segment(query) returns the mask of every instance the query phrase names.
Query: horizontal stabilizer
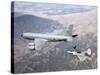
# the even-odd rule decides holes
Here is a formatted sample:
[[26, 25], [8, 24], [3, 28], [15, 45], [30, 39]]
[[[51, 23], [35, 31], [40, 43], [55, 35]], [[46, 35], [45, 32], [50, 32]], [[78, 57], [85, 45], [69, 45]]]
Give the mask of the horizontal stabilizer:
[[76, 34], [74, 35], [71, 36], [73, 37], [77, 37], [79, 35]]

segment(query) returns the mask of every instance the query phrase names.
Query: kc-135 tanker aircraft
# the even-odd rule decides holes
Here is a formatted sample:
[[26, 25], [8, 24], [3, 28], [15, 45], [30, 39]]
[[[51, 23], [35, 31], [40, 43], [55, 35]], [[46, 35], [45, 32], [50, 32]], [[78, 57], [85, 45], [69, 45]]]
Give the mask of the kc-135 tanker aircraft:
[[34, 50], [40, 50], [43, 46], [43, 44], [44, 46], [46, 42], [59, 42], [63, 41], [67, 42], [71, 42], [74, 40], [72, 39], [76, 37], [79, 35], [75, 34], [73, 36], [72, 32], [73, 26], [72, 24], [66, 29], [61, 29], [52, 31], [54, 32], [48, 33], [44, 33], [46, 34], [40, 33], [23, 33], [21, 36], [26, 39], [30, 40], [34, 40], [32, 42], [28, 44], [28, 48]]

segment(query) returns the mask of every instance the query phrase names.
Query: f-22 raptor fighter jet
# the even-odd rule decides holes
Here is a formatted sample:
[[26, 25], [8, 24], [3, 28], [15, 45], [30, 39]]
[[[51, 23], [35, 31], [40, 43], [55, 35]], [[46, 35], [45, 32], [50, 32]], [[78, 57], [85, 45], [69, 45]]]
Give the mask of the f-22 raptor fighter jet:
[[91, 60], [92, 56], [92, 53], [90, 48], [89, 48], [85, 51], [76, 51], [76, 47], [77, 46], [72, 47], [75, 49], [75, 51], [67, 51], [67, 53], [72, 54], [73, 54], [73, 55], [78, 57], [80, 61], [85, 61], [86, 59]]
[[54, 30], [53, 32], [49, 33], [44, 33], [46, 34], [42, 33], [24, 33], [23, 32], [22, 37], [26, 39], [33, 40], [32, 43], [29, 43], [28, 48], [34, 50], [39, 50], [44, 46], [46, 42], [61, 42], [62, 41], [67, 42], [71, 42], [74, 40], [72, 39], [79, 35], [75, 34], [75, 35], [72, 34], [73, 26], [72, 24], [70, 25], [69, 26], [67, 29], [62, 29]]

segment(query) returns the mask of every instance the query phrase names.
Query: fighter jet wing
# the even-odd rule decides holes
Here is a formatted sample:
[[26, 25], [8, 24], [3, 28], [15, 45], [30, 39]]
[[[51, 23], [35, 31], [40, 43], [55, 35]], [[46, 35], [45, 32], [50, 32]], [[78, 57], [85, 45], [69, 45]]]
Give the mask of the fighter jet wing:
[[68, 51], [66, 52], [74, 55], [78, 57], [80, 61], [85, 61], [86, 59], [90, 59], [91, 57], [91, 53], [92, 55], [91, 51], [90, 47], [89, 49], [86, 50], [88, 51], [79, 52], [81, 53], [74, 51]]
[[84, 61], [88, 58], [85, 56], [81, 55], [77, 55], [80, 61]]

